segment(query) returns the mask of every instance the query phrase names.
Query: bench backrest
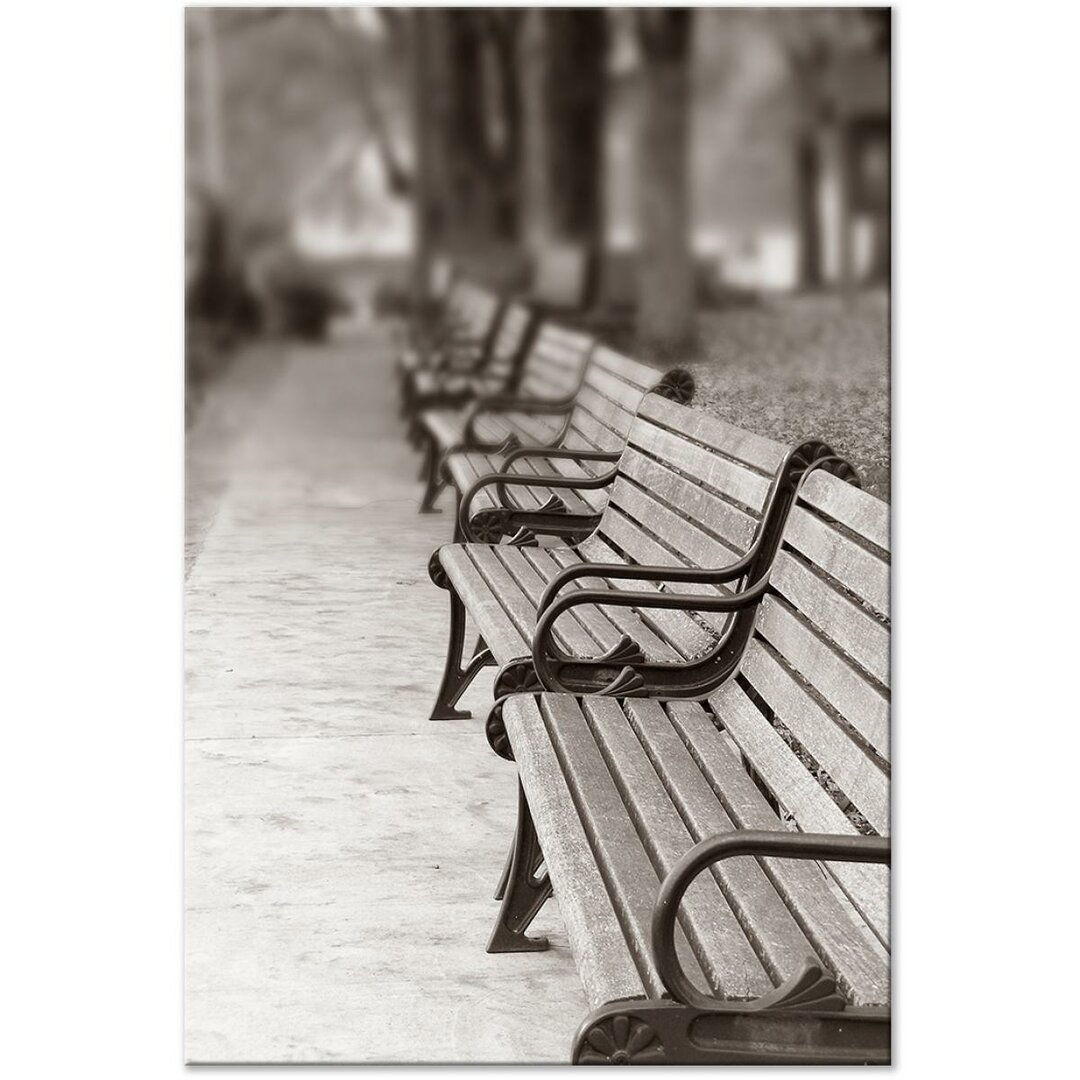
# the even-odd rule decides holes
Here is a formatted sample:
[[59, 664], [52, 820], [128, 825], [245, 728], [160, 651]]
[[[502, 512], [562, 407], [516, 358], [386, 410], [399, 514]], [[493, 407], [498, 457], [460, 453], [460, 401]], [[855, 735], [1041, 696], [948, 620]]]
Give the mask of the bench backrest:
[[643, 397], [662, 379], [662, 372], [629, 358], [605, 346], [597, 346], [590, 355], [563, 444], [570, 448], [621, 452]]
[[[716, 713], [757, 778], [801, 832], [889, 834], [889, 506], [831, 474], [816, 471], [807, 478], [788, 519], [770, 578], [771, 587], [757, 614], [754, 635], [742, 659], [738, 674], [711, 698]], [[829, 867], [836, 882], [884, 943], [888, 936], [888, 870], [883, 867], [838, 862]]]
[[[597, 346], [591, 353], [561, 445], [568, 448], [622, 453], [642, 399], [666, 377], [656, 369], [625, 356], [605, 346]], [[607, 491], [582, 489], [577, 494], [598, 511], [607, 503]], [[580, 467], [572, 462], [555, 459], [552, 464], [557, 471], [569, 476], [580, 475]], [[692, 396], [693, 385], [687, 373], [672, 373], [685, 380], [681, 387], [686, 401]], [[599, 464], [590, 469], [594, 474], [608, 469], [611, 465]]]
[[486, 342], [495, 329], [495, 325], [499, 314], [500, 302], [498, 297], [491, 291], [469, 282], [463, 282], [455, 292], [456, 302], [454, 306], [455, 315], [454, 332], [477, 341]]
[[551, 322], [544, 322], [540, 326], [524, 358], [517, 390], [518, 396], [550, 400], [571, 398], [580, 388], [589, 355], [595, 343], [594, 339], [584, 333], [568, 330]]
[[510, 301], [503, 309], [485, 368], [485, 374], [500, 386], [511, 387], [523, 353], [528, 346], [531, 333], [534, 327], [534, 317], [527, 305], [519, 301]]
[[[650, 565], [726, 567], [745, 554], [755, 539], [776, 476], [789, 448], [651, 392], [644, 396], [630, 430], [610, 495], [596, 531], [579, 546], [587, 560], [600, 562], [621, 561]], [[647, 616], [683, 655], [694, 656], [711, 647], [728, 624], [728, 615], [657, 611]], [[671, 591], [698, 593], [710, 591], [702, 585], [670, 585]]]

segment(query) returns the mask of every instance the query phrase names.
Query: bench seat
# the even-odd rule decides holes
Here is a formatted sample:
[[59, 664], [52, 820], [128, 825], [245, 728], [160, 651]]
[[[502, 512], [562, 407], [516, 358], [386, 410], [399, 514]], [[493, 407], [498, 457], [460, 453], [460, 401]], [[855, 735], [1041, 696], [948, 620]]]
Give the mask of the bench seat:
[[565, 429], [595, 341], [587, 336], [548, 323], [540, 326], [530, 341], [511, 394], [479, 399], [469, 403], [430, 403], [414, 417], [414, 434], [428, 446], [425, 468], [427, 484], [421, 503], [421, 512], [430, 512], [447, 481], [443, 466], [448, 453], [465, 448], [495, 450], [510, 439], [517, 445], [546, 445], [557, 441]]
[[[591, 1008], [622, 998], [660, 997], [664, 994], [649, 947], [650, 924], [661, 881], [698, 841], [736, 829], [788, 831], [782, 819], [746, 771], [737, 742], [717, 727], [746, 703], [730, 704], [738, 689], [712, 704], [545, 694], [515, 696], [504, 709], [505, 722], [546, 863]], [[762, 996], [798, 973], [808, 958], [819, 959], [834, 975], [848, 1003], [860, 1006], [883, 1006], [889, 1002], [889, 959], [885, 941], [832, 879], [814, 864], [772, 859], [725, 865], [713, 878], [703, 873], [686, 894], [681, 948], [688, 974], [720, 999], [742, 1001]], [[879, 867], [861, 868], [874, 879], [882, 904], [887, 900], [887, 881]]]
[[[442, 549], [441, 563], [454, 588], [463, 599], [499, 667], [517, 660], [530, 660], [538, 606], [545, 587], [567, 568], [586, 561], [584, 552], [568, 547], [519, 547], [511, 545], [464, 544]], [[631, 608], [602, 608], [591, 605], [579, 608], [557, 624], [554, 633], [557, 642], [570, 653], [583, 657], [596, 657], [618, 645], [625, 634], [631, 637], [651, 660], [675, 662], [706, 650], [719, 636], [717, 631], [702, 626], [687, 612], [637, 612]], [[571, 588], [606, 588], [610, 583], [598, 578], [581, 578]], [[632, 583], [654, 593], [659, 587], [646, 583]], [[611, 561], [621, 561], [613, 551]]]
[[534, 315], [523, 303], [515, 301], [498, 308], [496, 298], [490, 297], [494, 307], [483, 334], [470, 341], [451, 342], [440, 352], [424, 363], [418, 358], [410, 368], [401, 367], [402, 385], [402, 414], [409, 417], [412, 439], [417, 442], [422, 436], [417, 424], [417, 414], [426, 409], [440, 407], [457, 407], [477, 397], [505, 393], [513, 387], [520, 359], [528, 345], [535, 322]]
[[[500, 666], [487, 734], [498, 739], [497, 700], [507, 693], [539, 686], [538, 665], [561, 670], [569, 680], [563, 689], [599, 691], [616, 683], [628, 663], [644, 661], [637, 671], [642, 687], [666, 686], [670, 666], [693, 665], [702, 671], [729, 665], [735, 655], [735, 624], [745, 639], [748, 619], [731, 610], [683, 609], [687, 594], [721, 602], [746, 575], [760, 572], [771, 558], [783, 514], [793, 495], [798, 471], [811, 466], [811, 458], [830, 467], [849, 468], [820, 443], [803, 444], [797, 451], [651, 393], [644, 397], [592, 532], [576, 543], [542, 547], [527, 532], [507, 544], [455, 543], [438, 548], [428, 565], [433, 581], [450, 592], [451, 626], [446, 667], [431, 719], [452, 719], [462, 715], [453, 705], [477, 670], [459, 666], [457, 641], [467, 612], [479, 629], [485, 661]], [[562, 575], [577, 579], [564, 582], [569, 590], [598, 590], [598, 601], [552, 617], [550, 641], [541, 641], [539, 611], [546, 590]], [[596, 606], [613, 580], [624, 595], [642, 595], [642, 603]], [[558, 493], [575, 512], [574, 491], [560, 488]], [[594, 575], [577, 570], [583, 563], [601, 567]]]
[[754, 609], [752, 633], [733, 673], [693, 700], [541, 692], [510, 695], [501, 713], [519, 775], [519, 818], [499, 916], [488, 947], [491, 952], [527, 951], [545, 946], [524, 932], [548, 896], [555, 893], [592, 1012], [579, 1029], [572, 1060], [756, 1063], [888, 1062], [890, 1031], [890, 925], [889, 548], [888, 506], [820, 469], [804, 477]]
[[[444, 467], [458, 492], [466, 492], [482, 477], [506, 470], [510, 475], [559, 478], [590, 479], [611, 471], [612, 465], [606, 462], [586, 461], [539, 455], [519, 459], [506, 468], [506, 455], [494, 452], [462, 451], [448, 456]], [[571, 513], [577, 515], [594, 515], [600, 512], [608, 498], [603, 490], [577, 489], [554, 489], [538, 484], [534, 487], [514, 487], [511, 492], [514, 507], [532, 511], [538, 510], [555, 498]], [[495, 487], [489, 486], [478, 491], [471, 504], [472, 513], [503, 506]]]
[[693, 393], [693, 378], [680, 368], [663, 373], [599, 345], [592, 352], [569, 416], [555, 437], [545, 437], [542, 445], [524, 446], [515, 454], [465, 449], [447, 454], [443, 470], [461, 496], [455, 538], [498, 542], [502, 533], [511, 537], [524, 528], [535, 534], [578, 540], [593, 531], [611, 492], [606, 484], [576, 488], [538, 483], [528, 486], [479, 483], [483, 478], [502, 472], [515, 476], [589, 481], [613, 474], [614, 465], [625, 446], [628, 434], [645, 396], [652, 393], [686, 405]]

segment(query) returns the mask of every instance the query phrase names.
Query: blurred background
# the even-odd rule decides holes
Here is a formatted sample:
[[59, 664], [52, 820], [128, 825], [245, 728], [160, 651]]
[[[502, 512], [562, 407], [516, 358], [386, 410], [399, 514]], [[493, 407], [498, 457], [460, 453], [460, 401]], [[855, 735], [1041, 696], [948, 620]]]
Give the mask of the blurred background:
[[[530, 294], [565, 320], [650, 363], [691, 365], [699, 388], [696, 403], [740, 425], [789, 443], [814, 434], [853, 459], [868, 490], [889, 497], [890, 9], [188, 8], [186, 18], [186, 285], [188, 418], [241, 342], [253, 338], [322, 338], [374, 319], [406, 316], [425, 302], [433, 260], [449, 255], [467, 274], [500, 289]], [[559, 252], [557, 275], [536, 274], [542, 252]]]

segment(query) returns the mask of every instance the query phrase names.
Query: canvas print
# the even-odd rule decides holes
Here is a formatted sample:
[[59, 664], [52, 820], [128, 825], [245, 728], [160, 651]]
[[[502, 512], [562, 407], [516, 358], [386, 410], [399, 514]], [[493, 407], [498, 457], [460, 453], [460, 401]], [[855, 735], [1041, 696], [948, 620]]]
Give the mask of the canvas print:
[[193, 7], [185, 9], [186, 471], [184, 762], [184, 1053], [188, 1063], [877, 1064], [890, 1062], [890, 526], [891, 8], [349, 8]]

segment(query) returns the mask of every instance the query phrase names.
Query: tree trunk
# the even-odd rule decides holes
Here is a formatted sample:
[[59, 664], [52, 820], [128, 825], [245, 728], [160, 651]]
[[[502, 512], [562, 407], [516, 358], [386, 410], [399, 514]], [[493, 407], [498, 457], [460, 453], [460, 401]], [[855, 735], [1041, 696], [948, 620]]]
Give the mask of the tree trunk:
[[819, 154], [815, 129], [810, 128], [799, 133], [796, 138], [795, 153], [796, 206], [799, 243], [799, 267], [798, 278], [801, 288], [816, 289], [822, 284], [822, 250], [820, 212], [818, 203], [819, 185]]
[[693, 260], [690, 246], [689, 133], [690, 80], [689, 71], [692, 13], [684, 9], [638, 9], [638, 23], [644, 61], [644, 103], [639, 146], [640, 192], [639, 218], [640, 230], [638, 333], [639, 342], [666, 360], [692, 347], [695, 337], [695, 289]]
[[593, 251], [601, 246], [603, 229], [603, 142], [607, 39], [606, 13], [601, 9], [531, 9], [523, 13], [524, 24], [520, 42], [524, 214], [523, 233], [532, 248], [566, 242], [582, 243]]

